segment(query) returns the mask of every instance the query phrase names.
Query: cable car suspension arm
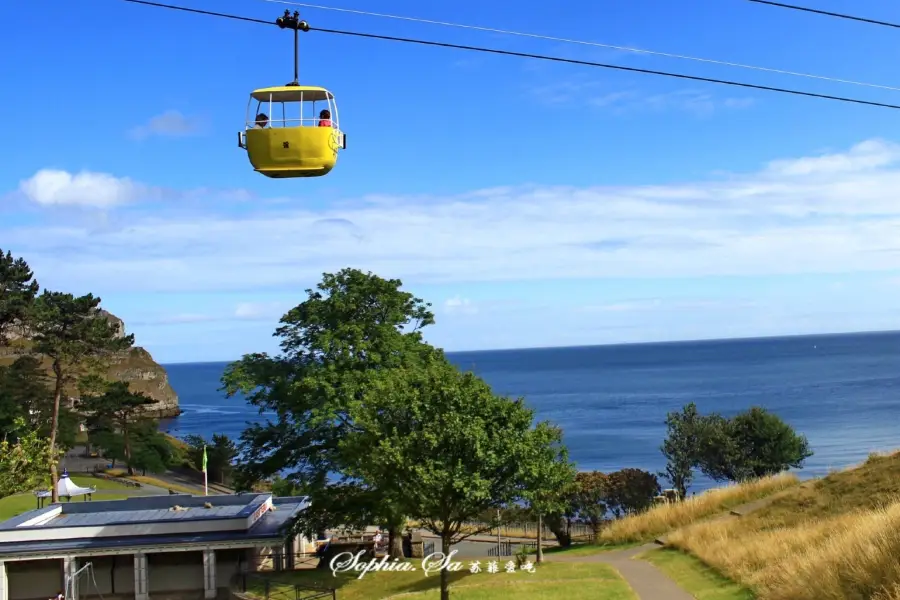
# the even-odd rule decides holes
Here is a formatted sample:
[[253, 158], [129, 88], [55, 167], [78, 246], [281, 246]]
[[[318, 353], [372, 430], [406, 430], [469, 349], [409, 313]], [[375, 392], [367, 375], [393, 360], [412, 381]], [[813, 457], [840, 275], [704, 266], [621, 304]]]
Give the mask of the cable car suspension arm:
[[285, 10], [284, 15], [276, 20], [276, 24], [282, 29], [291, 29], [294, 33], [294, 78], [292, 82], [287, 84], [289, 86], [299, 86], [299, 42], [298, 37], [299, 31], [309, 32], [310, 28], [309, 24], [305, 21], [299, 19], [299, 12], [295, 10], [292, 15], [289, 10]]

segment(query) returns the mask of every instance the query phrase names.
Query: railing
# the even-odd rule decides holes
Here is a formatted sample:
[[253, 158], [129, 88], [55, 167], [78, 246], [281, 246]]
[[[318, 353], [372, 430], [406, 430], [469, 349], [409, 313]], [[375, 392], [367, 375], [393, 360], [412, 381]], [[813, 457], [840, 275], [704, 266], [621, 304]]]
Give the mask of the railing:
[[[281, 128], [292, 127], [319, 127], [319, 123], [322, 119], [315, 117], [304, 117], [300, 118], [276, 119], [267, 119], [265, 128], [279, 127]], [[251, 129], [255, 128], [257, 123], [255, 119], [245, 121], [246, 128]], [[333, 119], [324, 119], [331, 121], [331, 127], [335, 129], [339, 129], [337, 121]]]
[[[501, 525], [499, 529], [499, 533], [502, 537], [537, 538], [538, 527], [536, 522], [512, 522]], [[471, 521], [463, 523], [463, 530], [483, 530], [483, 535], [490, 535], [496, 537], [498, 533], [498, 528], [487, 523]], [[569, 530], [573, 538], [593, 535], [593, 530], [591, 526], [579, 523], [570, 525]], [[555, 536], [548, 526], [544, 523], [542, 534], [543, 539], [554, 539]]]
[[429, 556], [435, 552], [435, 542], [428, 542], [423, 544], [423, 552], [424, 556]]
[[489, 548], [488, 553], [489, 556], [513, 556], [519, 549], [523, 548], [527, 551], [536, 551], [537, 547], [537, 542], [515, 542], [507, 540], [508, 541], [501, 541], [499, 546], [495, 543]]
[[508, 541], [503, 541], [498, 545], [493, 545], [488, 551], [488, 556], [512, 556], [513, 552], [513, 546], [512, 542]]
[[246, 573], [240, 573], [232, 578], [230, 587], [233, 594], [246, 600], [254, 599], [273, 600], [315, 600], [329, 598], [336, 600], [337, 596], [336, 589], [299, 584], [293, 584], [268, 577]]
[[314, 553], [296, 554], [272, 553], [265, 555], [255, 557], [246, 563], [246, 569], [249, 576], [253, 576], [255, 572], [274, 572], [289, 571], [313, 568], [317, 566], [320, 560], [320, 556]]

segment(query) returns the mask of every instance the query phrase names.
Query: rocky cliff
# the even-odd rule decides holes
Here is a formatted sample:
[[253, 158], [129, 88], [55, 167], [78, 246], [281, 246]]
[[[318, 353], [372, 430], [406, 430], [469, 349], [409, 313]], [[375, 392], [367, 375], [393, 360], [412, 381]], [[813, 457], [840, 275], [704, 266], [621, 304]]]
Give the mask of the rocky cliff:
[[[154, 361], [150, 353], [140, 347], [134, 347], [114, 357], [109, 366], [108, 379], [128, 382], [131, 390], [141, 392], [154, 399], [155, 403], [147, 406], [147, 413], [157, 418], [173, 417], [180, 414], [179, 401], [178, 397], [168, 380], [168, 376], [164, 368]], [[28, 335], [26, 331], [23, 335], [13, 335], [9, 345], [0, 347], [0, 366], [10, 364], [29, 350]], [[102, 311], [103, 315], [118, 326], [120, 337], [125, 335], [124, 322], [110, 313]], [[72, 399], [77, 398], [77, 390], [69, 389], [66, 394]], [[49, 376], [51, 374], [49, 361], [45, 361]]]

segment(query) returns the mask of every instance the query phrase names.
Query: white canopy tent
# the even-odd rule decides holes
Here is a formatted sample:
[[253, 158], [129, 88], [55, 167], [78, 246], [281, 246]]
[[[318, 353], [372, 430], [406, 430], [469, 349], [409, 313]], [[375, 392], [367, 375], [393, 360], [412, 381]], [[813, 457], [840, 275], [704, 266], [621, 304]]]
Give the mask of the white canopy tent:
[[[67, 471], [64, 471], [60, 477], [57, 484], [57, 494], [59, 498], [66, 498], [70, 500], [75, 496], [87, 496], [87, 500], [91, 499], [92, 494], [96, 491], [95, 487], [86, 488], [81, 487], [74, 483], [69, 476]], [[34, 492], [36, 497], [39, 499], [39, 504], [43, 504], [43, 500], [52, 496], [51, 490], [42, 490]]]

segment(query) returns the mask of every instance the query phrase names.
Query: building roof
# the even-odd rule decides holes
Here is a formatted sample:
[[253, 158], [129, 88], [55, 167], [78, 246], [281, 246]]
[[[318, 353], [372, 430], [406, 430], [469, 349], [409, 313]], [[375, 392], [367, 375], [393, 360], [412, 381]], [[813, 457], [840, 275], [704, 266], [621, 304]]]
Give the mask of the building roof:
[[40, 553], [139, 546], [220, 542], [238, 542], [282, 537], [285, 525], [308, 504], [305, 498], [274, 498], [269, 494], [205, 496], [174, 495], [131, 498], [127, 500], [65, 503], [27, 512], [0, 524], [0, 556], [25, 553]]

